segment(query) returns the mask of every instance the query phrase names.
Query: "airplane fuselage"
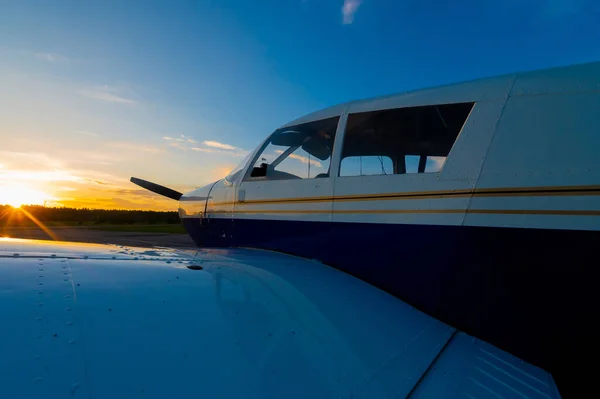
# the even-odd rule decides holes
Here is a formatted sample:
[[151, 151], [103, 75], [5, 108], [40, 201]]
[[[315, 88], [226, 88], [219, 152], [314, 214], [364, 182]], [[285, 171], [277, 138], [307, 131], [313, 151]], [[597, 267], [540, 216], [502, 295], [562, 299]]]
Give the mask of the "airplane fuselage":
[[593, 344], [598, 330], [595, 323], [600, 303], [595, 287], [598, 275], [596, 246], [600, 239], [600, 171], [597, 152], [600, 145], [600, 63], [504, 76], [340, 105], [305, 116], [278, 129], [253, 151], [228, 177], [181, 196], [179, 210], [184, 226], [198, 245], [210, 247], [251, 247], [279, 251], [317, 260], [354, 275], [401, 298], [421, 310], [492, 343], [563, 378], [581, 351]]

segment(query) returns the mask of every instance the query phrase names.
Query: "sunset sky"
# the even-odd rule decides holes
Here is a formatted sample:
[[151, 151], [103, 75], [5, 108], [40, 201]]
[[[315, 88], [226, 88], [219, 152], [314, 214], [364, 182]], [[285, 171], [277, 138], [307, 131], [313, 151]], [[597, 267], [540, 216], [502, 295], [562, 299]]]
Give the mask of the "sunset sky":
[[349, 100], [509, 72], [600, 60], [600, 2], [593, 0], [515, 0], [493, 1], [343, 0], [103, 1], [0, 1], [0, 204], [21, 202], [76, 207], [175, 210], [176, 204], [128, 183], [132, 175], [185, 191], [224, 176], [243, 156], [279, 125], [316, 109]]

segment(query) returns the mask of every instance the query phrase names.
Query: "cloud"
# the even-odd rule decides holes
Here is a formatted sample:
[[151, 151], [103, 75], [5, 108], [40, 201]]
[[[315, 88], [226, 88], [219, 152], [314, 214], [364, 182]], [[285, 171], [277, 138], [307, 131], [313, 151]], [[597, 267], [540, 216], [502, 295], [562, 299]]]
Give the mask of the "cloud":
[[191, 150], [196, 151], [207, 153], [222, 153], [225, 151], [213, 150], [215, 149], [196, 147], [192, 147]]
[[142, 189], [120, 189], [112, 191], [116, 194], [123, 195], [130, 197], [135, 195], [145, 197], [149, 197], [154, 198], [157, 194], [154, 193], [150, 191]]
[[354, 16], [362, 2], [362, 0], [345, 0], [341, 10], [343, 19], [343, 24], [352, 24], [354, 20]]
[[32, 152], [8, 151], [0, 150], [0, 157], [3, 161], [3, 166], [8, 169], [33, 170], [52, 170], [65, 168], [64, 162], [48, 156], [44, 153]]
[[215, 141], [203, 141], [203, 143], [205, 146], [217, 148], [227, 150], [237, 150], [238, 148], [233, 146]]
[[31, 54], [38, 59], [53, 63], [67, 63], [71, 60], [67, 57], [56, 53], [40, 52], [35, 52]]
[[107, 86], [103, 86], [101, 87], [92, 87], [83, 89], [78, 91], [78, 95], [79, 94], [87, 98], [106, 102], [131, 105], [138, 103], [135, 100], [127, 98], [120, 94], [120, 91], [114, 88], [110, 88]]
[[196, 144], [196, 140], [189, 136], [182, 134], [179, 137], [165, 136], [161, 138], [169, 142], [169, 146], [183, 150], [189, 150], [212, 154], [221, 154], [236, 157], [244, 157], [249, 151], [231, 145], [210, 140], [203, 141], [201, 146], [195, 145], [190, 147], [190, 144]]
[[83, 180], [96, 184], [101, 185], [107, 185], [108, 183], [103, 181], [91, 179], [85, 178]]
[[188, 143], [192, 144], [196, 143], [196, 141], [193, 137], [184, 135], [185, 134], [181, 134], [180, 137], [163, 136], [162, 139], [167, 141], [171, 141], [183, 143]]
[[207, 153], [217, 153], [229, 155], [237, 157], [241, 157], [245, 156], [248, 152], [247, 150], [227, 144], [209, 140], [207, 141], [203, 141], [202, 144], [207, 147], [195, 147], [191, 149]]
[[70, 181], [81, 181], [81, 178], [70, 173], [69, 171], [61, 170], [46, 171], [42, 170], [37, 171], [25, 170], [20, 170], [7, 170], [0, 173], [0, 184], [10, 181], [23, 183], [24, 182], [47, 182]]

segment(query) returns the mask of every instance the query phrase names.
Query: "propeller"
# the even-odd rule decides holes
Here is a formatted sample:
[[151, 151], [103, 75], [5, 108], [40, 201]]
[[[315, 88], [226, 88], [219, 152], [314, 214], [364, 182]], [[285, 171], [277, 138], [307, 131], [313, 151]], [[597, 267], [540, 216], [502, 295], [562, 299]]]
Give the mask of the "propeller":
[[178, 200], [182, 197], [183, 194], [179, 192], [164, 186], [151, 182], [142, 179], [131, 177], [130, 181], [135, 184], [143, 188], [155, 193], [166, 197], [171, 199]]

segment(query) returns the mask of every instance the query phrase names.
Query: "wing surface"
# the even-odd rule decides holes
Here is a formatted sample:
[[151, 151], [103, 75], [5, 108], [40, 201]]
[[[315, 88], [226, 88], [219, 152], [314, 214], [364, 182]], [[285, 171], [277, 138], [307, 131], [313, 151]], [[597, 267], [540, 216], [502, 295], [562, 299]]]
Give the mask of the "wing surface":
[[440, 322], [401, 301], [349, 275], [315, 262], [272, 252], [242, 249], [182, 251], [178, 250], [7, 239], [0, 239], [0, 354], [0, 398], [113, 398], [217, 397], [228, 398], [331, 398], [560, 398], [550, 374]]

